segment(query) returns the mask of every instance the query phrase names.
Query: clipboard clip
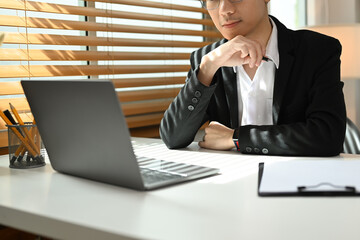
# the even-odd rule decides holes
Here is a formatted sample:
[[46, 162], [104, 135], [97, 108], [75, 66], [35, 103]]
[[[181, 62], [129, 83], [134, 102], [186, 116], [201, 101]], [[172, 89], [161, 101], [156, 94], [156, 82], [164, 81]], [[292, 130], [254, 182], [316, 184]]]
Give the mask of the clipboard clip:
[[[335, 194], [344, 195], [342, 194], [351, 195], [355, 195], [356, 193], [356, 188], [352, 186], [341, 186], [332, 184], [332, 183], [323, 182], [318, 184], [309, 186], [298, 186], [297, 188], [299, 193], [307, 194], [316, 193], [321, 193], [327, 195]], [[325, 186], [327, 188], [325, 189], [320, 189]]]

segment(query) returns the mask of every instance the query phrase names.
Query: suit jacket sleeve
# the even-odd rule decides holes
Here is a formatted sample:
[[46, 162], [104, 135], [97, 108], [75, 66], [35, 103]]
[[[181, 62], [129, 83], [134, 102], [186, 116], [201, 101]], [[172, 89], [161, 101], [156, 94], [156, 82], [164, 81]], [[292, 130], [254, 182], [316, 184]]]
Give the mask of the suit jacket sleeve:
[[204, 51], [209, 51], [209, 49], [200, 49], [200, 50], [193, 52], [190, 59], [191, 64], [191, 68], [188, 74], [184, 85], [177, 96], [164, 114], [164, 116], [160, 124], [160, 136], [168, 148], [180, 148], [188, 146], [193, 141], [196, 134], [201, 125], [206, 122], [209, 118], [206, 112], [211, 98], [215, 90], [217, 84], [213, 83], [210, 87], [203, 85], [197, 78], [197, 74], [199, 70], [199, 65], [201, 61], [201, 57], [204, 55]]

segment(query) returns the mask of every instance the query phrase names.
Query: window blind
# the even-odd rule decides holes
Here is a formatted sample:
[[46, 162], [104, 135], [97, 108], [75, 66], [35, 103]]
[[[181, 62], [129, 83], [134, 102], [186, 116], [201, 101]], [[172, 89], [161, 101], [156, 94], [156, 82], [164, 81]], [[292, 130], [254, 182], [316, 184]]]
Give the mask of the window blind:
[[[209, 43], [206, 39], [219, 38], [220, 34], [214, 30], [211, 20], [204, 16], [206, 12], [197, 0], [151, 0], [93, 0], [89, 1], [67, 0], [40, 0], [36, 1], [18, 0], [0, 0], [0, 30], [6, 34], [3, 45], [0, 49], [0, 106], [2, 111], [9, 108], [7, 103], [11, 102], [18, 110], [25, 120], [31, 121], [32, 116], [20, 84], [20, 80], [35, 79], [55, 80], [60, 79], [111, 79], [116, 89], [132, 136], [158, 137], [158, 127], [164, 112], [178, 92], [185, 80], [186, 74], [190, 67], [189, 56], [192, 51]], [[0, 147], [8, 146], [6, 128], [1, 121], [0, 128]]]

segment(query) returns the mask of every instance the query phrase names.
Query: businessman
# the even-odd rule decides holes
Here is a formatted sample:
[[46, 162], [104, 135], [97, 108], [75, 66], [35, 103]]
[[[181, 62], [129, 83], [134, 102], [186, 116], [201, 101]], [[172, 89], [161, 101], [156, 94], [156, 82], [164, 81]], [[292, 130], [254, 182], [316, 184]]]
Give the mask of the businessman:
[[198, 143], [202, 148], [221, 150], [229, 150], [236, 147], [239, 152], [253, 154], [312, 156], [337, 156], [342, 150], [346, 125], [346, 113], [343, 92], [343, 84], [340, 80], [340, 64], [341, 46], [338, 40], [315, 32], [304, 30], [295, 31], [288, 29], [274, 17], [268, 15], [267, 5], [270, 0], [208, 0], [202, 2], [212, 20], [224, 39], [199, 49], [191, 54], [191, 67], [184, 86], [166, 111], [160, 125], [160, 134], [162, 139], [169, 148], [184, 148], [192, 142], [198, 130], [207, 120], [211, 123], [205, 129], [205, 137]]

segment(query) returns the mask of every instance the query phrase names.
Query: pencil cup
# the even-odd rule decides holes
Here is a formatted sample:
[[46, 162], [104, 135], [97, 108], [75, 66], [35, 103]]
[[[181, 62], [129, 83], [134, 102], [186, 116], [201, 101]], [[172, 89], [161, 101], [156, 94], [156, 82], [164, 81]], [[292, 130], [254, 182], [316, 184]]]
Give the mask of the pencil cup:
[[36, 125], [29, 123], [25, 123], [25, 125], [7, 125], [8, 129], [9, 152], [10, 168], [24, 169], [31, 168], [40, 167], [45, 165], [44, 157], [46, 152], [41, 140], [41, 138]]

